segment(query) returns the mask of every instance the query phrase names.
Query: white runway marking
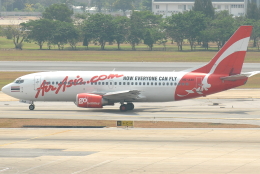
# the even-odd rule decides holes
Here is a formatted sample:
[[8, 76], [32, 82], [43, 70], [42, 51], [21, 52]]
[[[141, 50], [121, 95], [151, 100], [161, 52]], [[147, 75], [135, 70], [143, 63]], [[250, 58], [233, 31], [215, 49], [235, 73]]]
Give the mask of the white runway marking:
[[72, 174], [78, 174], [84, 172], [85, 172], [94, 168], [98, 167], [107, 163], [112, 162], [109, 160], [105, 161], [104, 161], [100, 163], [87, 168], [83, 169], [82, 170], [71, 173]]
[[0, 173], [3, 172], [5, 172], [11, 168], [6, 167], [8, 168], [6, 168], [1, 169], [0, 167]]

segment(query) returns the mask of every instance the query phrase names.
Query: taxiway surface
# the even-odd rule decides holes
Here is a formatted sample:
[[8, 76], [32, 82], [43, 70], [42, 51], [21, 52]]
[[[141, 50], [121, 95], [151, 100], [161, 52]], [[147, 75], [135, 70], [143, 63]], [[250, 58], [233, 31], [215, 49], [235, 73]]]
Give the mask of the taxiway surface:
[[[206, 64], [206, 62], [74, 62], [76, 61], [70, 62], [64, 62], [42, 61], [44, 62], [38, 61], [1, 61], [0, 67], [0, 71], [32, 71], [36, 72], [41, 71], [114, 71], [112, 70], [119, 71], [179, 71], [187, 69], [193, 67], [198, 67], [202, 65]], [[244, 63], [242, 71], [245, 72], [256, 71], [260, 71], [260, 63]]]
[[241, 89], [239, 90], [230, 90], [212, 95], [205, 98], [173, 102], [153, 103], [134, 103], [136, 108], [132, 111], [122, 112], [119, 111], [119, 104], [112, 106], [106, 106], [102, 109], [79, 108], [72, 102], [35, 102], [36, 108], [34, 111], [30, 111], [27, 104], [21, 103], [17, 101], [10, 101], [15, 99], [7, 96], [1, 92], [0, 95], [1, 99], [0, 102], [1, 118], [33, 118], [78, 119], [103, 120], [126, 120], [159, 121], [197, 122], [223, 123], [238, 124], [245, 124], [260, 125], [260, 89], [247, 89], [249, 90]]
[[[153, 129], [140, 129], [132, 128], [128, 129], [116, 128], [90, 129], [0, 129], [0, 173], [9, 174], [23, 173], [32, 174], [38, 173], [74, 174], [86, 173], [97, 174], [119, 174], [123, 173], [140, 174], [144, 173], [155, 174], [163, 173], [182, 174], [225, 174], [258, 174], [260, 170], [260, 129]], [[103, 109], [86, 109], [78, 108], [72, 103], [60, 103], [42, 102], [36, 103], [36, 110], [28, 111], [28, 105], [18, 102], [0, 92], [0, 112], [1, 118], [47, 118], [70, 119], [117, 120], [173, 121], [196, 122], [229, 123], [238, 124], [251, 124], [260, 125], [260, 94], [259, 89], [251, 90], [231, 90], [209, 96], [205, 99], [198, 99], [175, 102], [161, 103], [135, 103], [136, 109], [130, 112], [121, 113], [117, 107], [110, 106]]]
[[260, 170], [260, 129], [130, 129], [107, 128], [103, 129], [0, 129], [0, 172], [6, 174], [26, 173], [27, 174], [43, 174], [47, 173], [64, 174], [78, 174], [82, 173], [101, 174], [120, 174], [124, 173], [139, 174], [145, 173], [154, 174], [164, 173], [179, 174], [243, 174], [258, 174]]

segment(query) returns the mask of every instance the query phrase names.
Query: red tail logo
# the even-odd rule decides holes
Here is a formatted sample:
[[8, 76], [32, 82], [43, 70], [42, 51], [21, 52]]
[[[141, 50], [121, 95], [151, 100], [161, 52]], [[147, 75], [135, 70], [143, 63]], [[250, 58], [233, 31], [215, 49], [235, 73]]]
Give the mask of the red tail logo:
[[221, 80], [221, 77], [234, 75], [242, 73], [241, 71], [245, 56], [248, 44], [252, 30], [252, 26], [241, 26], [225, 44], [221, 49], [208, 64], [199, 68], [195, 69], [191, 69], [190, 71], [186, 71], [186, 74], [180, 79], [179, 84], [183, 84], [182, 83], [184, 79], [193, 79], [192, 83], [188, 85], [184, 86], [177, 86], [175, 93], [175, 100], [179, 100], [197, 97], [207, 95], [218, 92], [238, 86], [243, 85], [247, 79], [243, 79], [232, 82], [225, 82]]

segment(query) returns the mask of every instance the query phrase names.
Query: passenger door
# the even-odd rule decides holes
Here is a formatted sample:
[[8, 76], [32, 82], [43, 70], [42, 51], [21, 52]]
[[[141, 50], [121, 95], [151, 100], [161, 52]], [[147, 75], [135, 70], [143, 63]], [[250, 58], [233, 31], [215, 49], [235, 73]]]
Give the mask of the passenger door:
[[41, 76], [35, 76], [34, 79], [34, 90], [38, 90], [36, 89], [39, 88], [41, 85]]

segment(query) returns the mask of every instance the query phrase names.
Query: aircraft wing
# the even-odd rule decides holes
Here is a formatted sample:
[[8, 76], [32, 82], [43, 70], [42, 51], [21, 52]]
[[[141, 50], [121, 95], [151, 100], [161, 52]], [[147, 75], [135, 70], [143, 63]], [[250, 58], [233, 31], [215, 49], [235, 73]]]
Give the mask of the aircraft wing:
[[114, 101], [134, 101], [145, 98], [146, 97], [141, 96], [140, 93], [142, 91], [136, 90], [125, 90], [125, 91], [109, 92], [104, 94], [103, 97], [103, 98], [108, 99]]
[[252, 72], [248, 72], [235, 75], [223, 77], [219, 78], [222, 80], [233, 81], [241, 79], [244, 79], [252, 76], [258, 74], [260, 74], [260, 71], [254, 71]]

